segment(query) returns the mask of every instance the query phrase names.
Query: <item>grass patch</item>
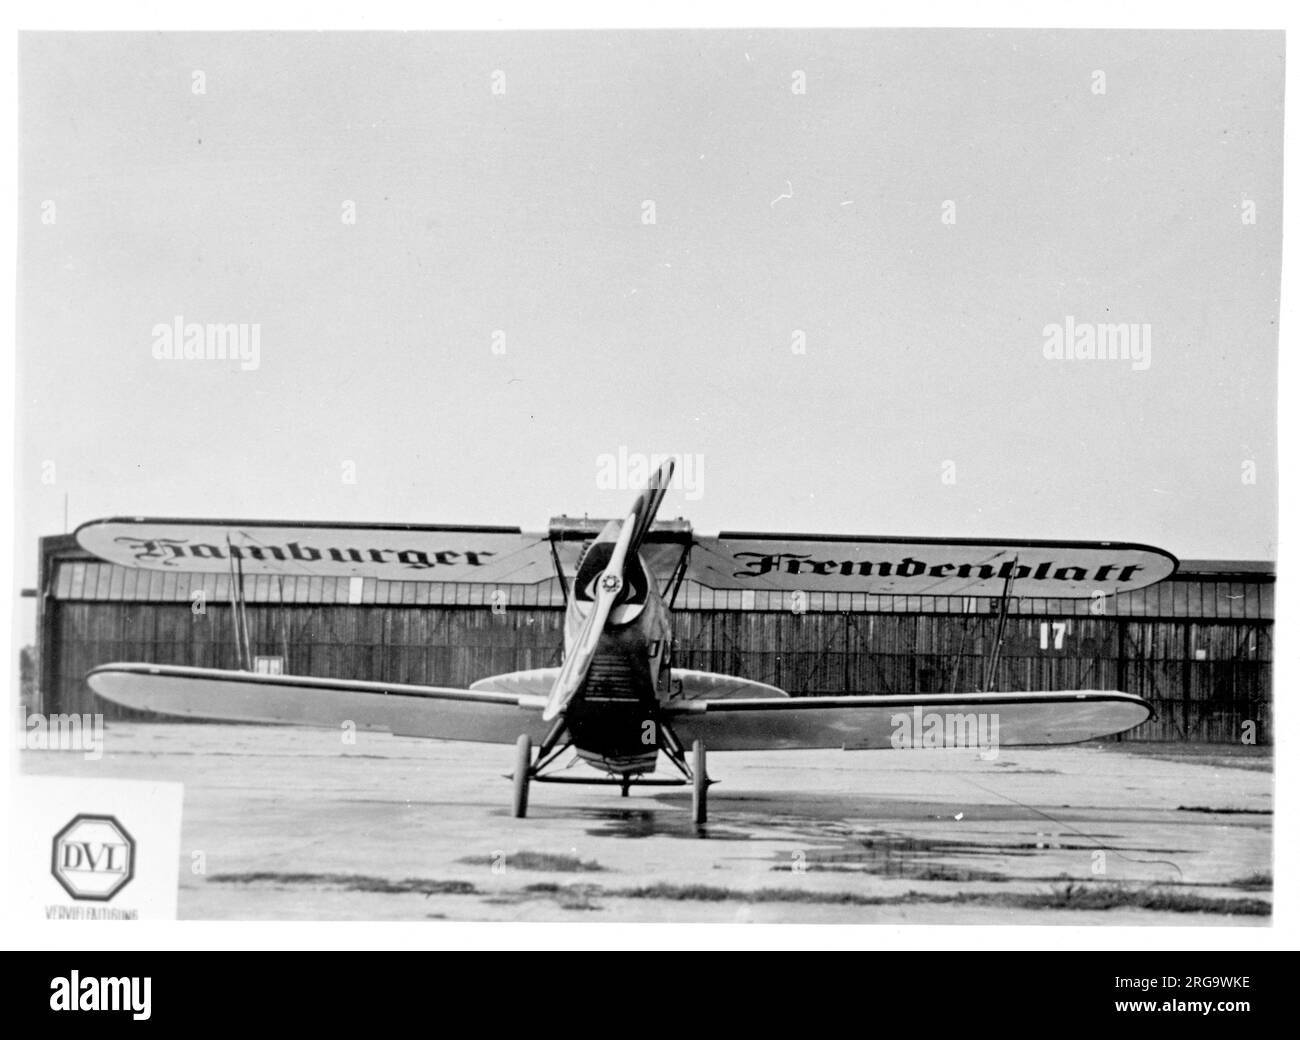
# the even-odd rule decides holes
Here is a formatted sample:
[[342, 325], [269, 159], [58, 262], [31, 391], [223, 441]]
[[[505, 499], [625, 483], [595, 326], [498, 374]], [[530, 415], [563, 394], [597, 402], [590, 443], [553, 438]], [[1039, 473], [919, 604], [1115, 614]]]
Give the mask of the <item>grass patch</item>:
[[542, 882], [528, 885], [512, 895], [505, 895], [485, 901], [504, 905], [517, 904], [528, 899], [545, 898], [553, 899], [562, 909], [589, 911], [601, 909], [601, 905], [594, 900], [607, 894], [599, 885], [577, 884], [562, 886], [553, 882]]
[[1223, 808], [1219, 807], [1193, 806], [1179, 805], [1177, 811], [1211, 814], [1243, 815], [1273, 815], [1272, 809]]
[[1136, 908], [1156, 911], [1261, 916], [1269, 916], [1272, 911], [1271, 905], [1264, 900], [1206, 897], [1198, 894], [1159, 888], [1128, 888], [1118, 885], [1093, 885], [1070, 883], [1043, 893], [961, 893], [942, 895], [910, 891], [900, 896], [872, 896], [849, 892], [826, 892], [789, 888], [766, 888], [749, 891], [704, 885], [681, 885], [661, 884], [605, 893], [611, 896], [679, 901], [769, 903], [869, 906], [906, 905], [960, 905], [991, 906], [1018, 909], [1106, 910], [1118, 908]]
[[1091, 885], [1084, 883], [1071, 882], [1054, 888], [1040, 899], [1039, 905], [1050, 908], [1089, 910], [1105, 910], [1128, 907], [1159, 911], [1198, 913], [1241, 914], [1255, 916], [1269, 916], [1272, 911], [1271, 904], [1262, 900], [1204, 896], [1197, 893], [1162, 887], [1132, 888], [1117, 884]]
[[[681, 885], [665, 883], [621, 889], [606, 889], [598, 885], [559, 885], [550, 881], [523, 886], [519, 896], [552, 898], [565, 910], [599, 910], [597, 899], [619, 898], [681, 902], [835, 905], [865, 907], [912, 905], [961, 905], [1033, 910], [1107, 910], [1124, 908], [1166, 912], [1270, 917], [1273, 908], [1267, 900], [1248, 898], [1210, 897], [1168, 886], [1131, 887], [1113, 883], [1066, 882], [1045, 892], [965, 892], [938, 894], [909, 891], [901, 895], [870, 895], [854, 892], [830, 892], [788, 887], [747, 890], [700, 884]], [[249, 872], [212, 875], [208, 880], [220, 884], [263, 884], [324, 886], [362, 893], [491, 896], [491, 902], [512, 903], [508, 893], [485, 893], [467, 881], [412, 878], [397, 880], [364, 875], [324, 873]], [[1260, 889], [1271, 888], [1272, 876], [1261, 871], [1233, 884], [1237, 887]]]
[[511, 869], [527, 871], [565, 873], [601, 872], [607, 869], [594, 860], [585, 861], [575, 856], [523, 850], [503, 857], [493, 856], [476, 856], [462, 858], [456, 862], [471, 865], [492, 867], [503, 863], [507, 871]]
[[[886, 864], [867, 862], [825, 862], [811, 861], [804, 864], [800, 871], [811, 873], [839, 873], [859, 875], [883, 876], [893, 879], [924, 881], [967, 882], [977, 881], [1004, 882], [1009, 880], [1008, 876], [999, 872], [967, 867], [954, 867], [941, 864], [911, 863], [904, 861], [896, 861]], [[793, 864], [777, 864], [771, 868], [774, 872], [796, 873]]]
[[1229, 882], [1229, 887], [1251, 890], [1262, 890], [1271, 891], [1273, 887], [1273, 879], [1270, 871], [1257, 871], [1249, 875]]
[[325, 873], [246, 872], [214, 875], [208, 881], [221, 884], [267, 884], [325, 886], [352, 891], [388, 894], [459, 895], [475, 895], [479, 892], [472, 883], [464, 881], [411, 878], [398, 880], [365, 875]]
[[1090, 745], [1112, 752], [1175, 762], [1205, 765], [1217, 768], [1230, 768], [1254, 771], [1273, 771], [1273, 747], [1264, 745], [1216, 744], [1198, 743], [1107, 741]]
[[1008, 876], [999, 872], [967, 867], [954, 867], [938, 864], [923, 864], [903, 875], [909, 879], [924, 881], [936, 881], [965, 882], [974, 881], [1005, 882], [1009, 880]]

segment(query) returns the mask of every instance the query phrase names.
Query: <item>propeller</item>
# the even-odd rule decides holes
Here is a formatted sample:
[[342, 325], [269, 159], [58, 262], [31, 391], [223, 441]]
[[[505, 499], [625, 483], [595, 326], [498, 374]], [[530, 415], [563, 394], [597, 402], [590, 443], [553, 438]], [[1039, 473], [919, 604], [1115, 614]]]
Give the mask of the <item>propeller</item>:
[[566, 658], [556, 679], [542, 717], [544, 721], [552, 720], [565, 709], [584, 681], [606, 623], [624, 584], [623, 571], [625, 562], [637, 525], [637, 515], [633, 512], [624, 520], [608, 564], [596, 583], [594, 604], [579, 635]]
[[542, 717], [544, 721], [551, 721], [564, 711], [584, 682], [610, 615], [624, 589], [626, 562], [630, 556], [635, 556], [651, 527], [674, 471], [674, 462], [670, 458], [657, 471], [622, 523], [609, 561], [595, 584], [593, 606], [555, 681]]

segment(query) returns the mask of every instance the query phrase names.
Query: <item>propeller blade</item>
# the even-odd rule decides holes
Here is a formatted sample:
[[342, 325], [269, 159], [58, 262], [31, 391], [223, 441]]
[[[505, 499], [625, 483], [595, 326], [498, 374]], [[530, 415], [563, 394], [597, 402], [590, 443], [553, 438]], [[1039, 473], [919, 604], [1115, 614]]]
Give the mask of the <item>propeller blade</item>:
[[610, 559], [597, 584], [594, 603], [581, 632], [557, 676], [542, 717], [544, 721], [551, 721], [565, 709], [584, 682], [609, 616], [623, 588], [623, 572], [637, 523], [637, 515], [634, 511], [624, 521]]
[[637, 552], [653, 524], [658, 510], [667, 491], [675, 469], [675, 461], [669, 457], [651, 478], [646, 488], [638, 498], [633, 508], [637, 520], [630, 551]]

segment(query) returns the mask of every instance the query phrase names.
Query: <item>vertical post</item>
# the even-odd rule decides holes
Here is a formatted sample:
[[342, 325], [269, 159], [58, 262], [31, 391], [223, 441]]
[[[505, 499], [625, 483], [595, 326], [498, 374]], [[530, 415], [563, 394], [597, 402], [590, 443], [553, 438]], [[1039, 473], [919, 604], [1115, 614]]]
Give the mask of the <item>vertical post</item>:
[[239, 599], [240, 631], [244, 646], [244, 657], [250, 671], [253, 667], [253, 658], [251, 652], [251, 643], [248, 626], [242, 567], [242, 559], [237, 559], [236, 564], [238, 577]]
[[39, 565], [37, 649], [34, 682], [35, 686], [35, 699], [30, 710], [48, 715], [65, 711], [54, 685], [57, 678], [62, 679], [58, 666], [59, 657], [56, 635], [63, 621], [63, 603], [55, 598], [55, 582], [60, 562], [48, 539], [42, 538], [39, 543], [41, 556]]
[[961, 639], [958, 646], [957, 652], [954, 657], [949, 688], [949, 693], [956, 693], [959, 673], [969, 628], [969, 618], [962, 616], [962, 622]]
[[850, 630], [855, 627], [853, 623], [853, 615], [847, 611], [844, 615], [844, 637], [842, 649], [843, 659], [841, 692], [845, 694], [852, 692], [850, 686], [850, 657], [853, 640], [850, 639]]
[[1122, 619], [1117, 619], [1116, 623], [1118, 644], [1117, 659], [1117, 689], [1123, 692], [1128, 692], [1127, 687], [1127, 623]]
[[[1122, 618], [1117, 618], [1116, 625], [1118, 643], [1117, 660], [1117, 677], [1116, 688], [1123, 692], [1129, 692], [1127, 686], [1128, 657], [1127, 642], [1127, 622]], [[1118, 734], [1114, 739], [1118, 742], [1123, 742], [1124, 734]]]
[[1018, 555], [1012, 559], [1004, 585], [994, 650], [987, 668], [984, 685], [984, 692], [990, 692], [992, 683], [996, 676], [1002, 643], [1004, 638], [1006, 621], [1009, 608], [1010, 595], [1014, 585], [1014, 573], [1018, 563]]
[[[233, 553], [228, 553], [228, 559], [231, 588], [230, 598], [232, 615], [232, 631], [235, 644], [238, 670], [245, 670], [243, 654], [243, 642], [241, 636], [239, 608], [239, 594], [238, 581], [235, 569]], [[228, 551], [230, 544], [229, 537], [227, 539]]]
[[242, 557], [234, 553], [230, 537], [227, 535], [228, 554], [232, 572], [232, 606], [234, 613], [236, 643], [242, 669], [251, 671], [253, 666], [243, 589]]
[[285, 606], [285, 589], [283, 575], [277, 576], [280, 602], [279, 610], [283, 661], [283, 669], [285, 673], [292, 674], [292, 670], [289, 663], [289, 642], [287, 618], [287, 612]]

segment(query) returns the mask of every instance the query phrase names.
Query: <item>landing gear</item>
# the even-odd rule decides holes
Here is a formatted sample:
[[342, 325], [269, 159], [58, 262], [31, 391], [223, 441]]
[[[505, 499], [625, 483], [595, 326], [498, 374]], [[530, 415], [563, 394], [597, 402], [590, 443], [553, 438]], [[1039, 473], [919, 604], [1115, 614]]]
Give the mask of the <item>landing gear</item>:
[[692, 744], [692, 780], [693, 788], [692, 809], [693, 821], [696, 825], [707, 823], [707, 791], [709, 783], [706, 771], [706, 754], [703, 741], [697, 739]]
[[523, 733], [516, 742], [516, 757], [513, 778], [513, 813], [515, 818], [525, 818], [527, 810], [528, 794], [532, 768], [532, 747], [530, 737]]
[[572, 744], [571, 740], [563, 740], [567, 731], [561, 718], [541, 742], [534, 762], [532, 741], [527, 734], [520, 735], [516, 743], [515, 769], [511, 777], [513, 781], [513, 816], [522, 819], [527, 815], [528, 792], [532, 782], [584, 784], [601, 784], [618, 786], [622, 797], [628, 797], [633, 784], [640, 786], [692, 786], [692, 820], [698, 825], [707, 822], [707, 789], [712, 782], [707, 775], [705, 747], [702, 740], [694, 740], [689, 756], [681, 741], [666, 722], [660, 722], [660, 731], [665, 737], [662, 749], [680, 774], [680, 778], [647, 777], [636, 773], [614, 773], [598, 778], [562, 775], [564, 771], [549, 768]]

